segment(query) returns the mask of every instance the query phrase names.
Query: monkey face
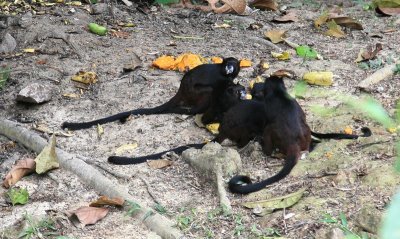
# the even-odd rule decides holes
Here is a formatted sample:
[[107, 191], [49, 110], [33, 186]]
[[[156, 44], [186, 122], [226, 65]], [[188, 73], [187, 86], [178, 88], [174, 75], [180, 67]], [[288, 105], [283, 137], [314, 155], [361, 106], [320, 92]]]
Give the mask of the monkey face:
[[231, 80], [232, 79], [235, 78], [238, 74], [240, 70], [240, 65], [239, 61], [235, 58], [231, 57], [227, 58], [225, 58], [222, 63], [223, 74], [226, 76], [229, 76]]

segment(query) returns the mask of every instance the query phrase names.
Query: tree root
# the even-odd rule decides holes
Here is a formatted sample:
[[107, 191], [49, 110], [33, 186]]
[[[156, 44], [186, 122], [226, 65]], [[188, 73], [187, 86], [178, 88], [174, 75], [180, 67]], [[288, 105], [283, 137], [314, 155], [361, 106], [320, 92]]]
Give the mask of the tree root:
[[[136, 198], [129, 194], [126, 188], [108, 179], [92, 166], [87, 164], [78, 158], [78, 156], [57, 148], [56, 150], [60, 165], [61, 168], [68, 170], [76, 175], [86, 184], [92, 187], [100, 194], [105, 195], [111, 198], [116, 197], [121, 197], [139, 204], [141, 207], [133, 217], [144, 221], [142, 222], [151, 230], [155, 232], [163, 238], [173, 239], [180, 238], [184, 238], [184, 235], [177, 229], [173, 227], [174, 224], [167, 218], [155, 212], [150, 208], [142, 205]], [[0, 134], [5, 136], [10, 139], [15, 141], [36, 152], [36, 153], [40, 153], [44, 147], [49, 143], [45, 140], [33, 132], [14, 122], [4, 119], [0, 119]]]

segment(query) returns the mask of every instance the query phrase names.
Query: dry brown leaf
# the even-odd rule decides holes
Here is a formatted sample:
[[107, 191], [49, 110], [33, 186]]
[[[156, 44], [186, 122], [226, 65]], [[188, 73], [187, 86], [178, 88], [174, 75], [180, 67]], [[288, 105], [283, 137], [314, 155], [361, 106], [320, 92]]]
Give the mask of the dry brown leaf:
[[72, 212], [72, 215], [76, 215], [76, 216], [81, 223], [85, 226], [85, 225], [94, 224], [106, 216], [109, 210], [107, 208], [89, 207], [80, 207]]
[[283, 23], [291, 22], [295, 22], [299, 21], [296, 10], [290, 10], [285, 13], [287, 14], [280, 17], [274, 18], [273, 21]]
[[293, 71], [284, 69], [279, 69], [281, 70], [278, 70], [271, 74], [273, 76], [283, 77], [294, 78], [295, 74]]
[[89, 204], [91, 205], [88, 206], [95, 207], [100, 207], [104, 205], [121, 206], [123, 205], [125, 200], [123, 198], [119, 197], [111, 198], [111, 199], [106, 196], [101, 196], [95, 201]]
[[374, 50], [372, 46], [371, 48], [371, 46], [366, 49], [366, 51], [364, 51], [361, 55], [364, 60], [369, 60], [375, 58], [378, 53], [382, 50], [382, 45], [381, 43], [377, 43], [375, 47], [375, 49]]
[[325, 33], [326, 35], [338, 38], [344, 38], [346, 36], [344, 32], [342, 30], [340, 26], [335, 23], [336, 22], [332, 20], [327, 23], [328, 27], [328, 29]]
[[256, 8], [258, 8], [262, 10], [268, 10], [277, 11], [278, 9], [278, 4], [273, 0], [255, 0], [251, 5]]
[[363, 30], [363, 28], [361, 24], [354, 19], [347, 17], [344, 16], [340, 17], [330, 17], [329, 20], [334, 20], [336, 24], [337, 24], [341, 26], [346, 27], [357, 30]]
[[314, 21], [314, 26], [318, 29], [325, 23], [327, 22], [328, 18], [329, 18], [327, 13], [325, 13], [323, 14], [316, 19]]
[[222, 1], [224, 4], [220, 7], [216, 7], [216, 3], [220, 2], [218, 1], [220, 0], [207, 0], [212, 10], [216, 13], [221, 14], [225, 13], [229, 13], [233, 11], [240, 15], [244, 14], [246, 9], [246, 7], [247, 5], [245, 0], [222, 0]]
[[16, 165], [14, 165], [10, 171], [6, 176], [3, 182], [3, 187], [8, 188], [17, 183], [22, 177], [31, 173], [35, 171], [35, 168], [36, 164], [34, 160], [30, 158], [28, 158], [17, 161]]
[[35, 159], [36, 165], [35, 169], [37, 174], [41, 174], [46, 172], [52, 169], [59, 168], [59, 164], [58, 159], [55, 148], [56, 146], [56, 138], [54, 134], [53, 134], [48, 145], [44, 147], [42, 151], [40, 153]]
[[148, 160], [147, 163], [151, 168], [155, 169], [159, 169], [170, 166], [174, 163], [173, 162], [169, 160], [164, 159], [160, 159], [158, 160]]
[[378, 6], [376, 9], [377, 12], [382, 14], [391, 16], [394, 15], [400, 15], [400, 7], [396, 8], [380, 7]]
[[130, 33], [129, 32], [121, 31], [112, 31], [111, 34], [111, 36], [118, 38], [120, 38], [127, 39], [130, 35]]
[[271, 42], [275, 44], [283, 41], [283, 37], [284, 39], [286, 36], [286, 30], [272, 30], [264, 33], [265, 37], [269, 39]]

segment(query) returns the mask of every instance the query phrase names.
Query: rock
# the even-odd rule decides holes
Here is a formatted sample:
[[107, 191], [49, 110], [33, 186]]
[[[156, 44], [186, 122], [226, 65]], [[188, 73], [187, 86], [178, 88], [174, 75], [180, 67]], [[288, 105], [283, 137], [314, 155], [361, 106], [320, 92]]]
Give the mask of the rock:
[[103, 3], [96, 3], [98, 4], [94, 4], [92, 5], [91, 14], [92, 14], [96, 15], [101, 14], [107, 11], [108, 9], [108, 8], [107, 4]]
[[201, 150], [192, 148], [187, 150], [182, 153], [183, 160], [189, 163], [193, 167], [200, 171], [205, 173], [205, 176], [213, 180], [215, 180], [216, 169], [218, 165], [222, 165], [222, 171], [223, 175], [231, 175], [237, 172], [239, 168], [241, 168], [242, 164], [240, 156], [236, 150], [230, 148], [226, 148], [217, 143], [207, 143]]
[[0, 54], [3, 53], [12, 53], [15, 49], [17, 44], [15, 39], [8, 33], [6, 33], [1, 41], [0, 46]]
[[368, 205], [363, 207], [355, 217], [356, 225], [362, 229], [363, 230], [370, 233], [377, 234], [379, 228], [382, 215], [382, 212], [377, 209], [373, 206], [372, 205]]
[[49, 86], [43, 85], [36, 83], [34, 83], [29, 85], [20, 91], [17, 96], [16, 100], [20, 102], [30, 103], [37, 104], [43, 103], [51, 100], [52, 96], [52, 90]]
[[20, 27], [25, 28], [30, 27], [28, 26], [32, 25], [32, 13], [29, 12], [25, 14], [19, 19], [18, 23]]
[[322, 239], [341, 239], [346, 238], [346, 237], [343, 231], [338, 228], [322, 228], [316, 232], [315, 238]]

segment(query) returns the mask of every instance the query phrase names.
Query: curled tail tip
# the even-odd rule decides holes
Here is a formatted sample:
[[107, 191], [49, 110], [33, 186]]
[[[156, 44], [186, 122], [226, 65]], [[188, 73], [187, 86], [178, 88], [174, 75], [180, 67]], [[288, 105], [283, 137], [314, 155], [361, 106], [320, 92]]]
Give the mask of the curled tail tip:
[[228, 187], [229, 189], [232, 193], [245, 194], [250, 193], [242, 190], [246, 190], [246, 186], [251, 185], [252, 183], [251, 179], [247, 176], [241, 175], [237, 175], [233, 177], [232, 177], [228, 183]]
[[372, 135], [372, 131], [367, 127], [362, 127], [364, 128], [361, 128], [362, 133], [363, 133], [362, 137], [368, 137]]

